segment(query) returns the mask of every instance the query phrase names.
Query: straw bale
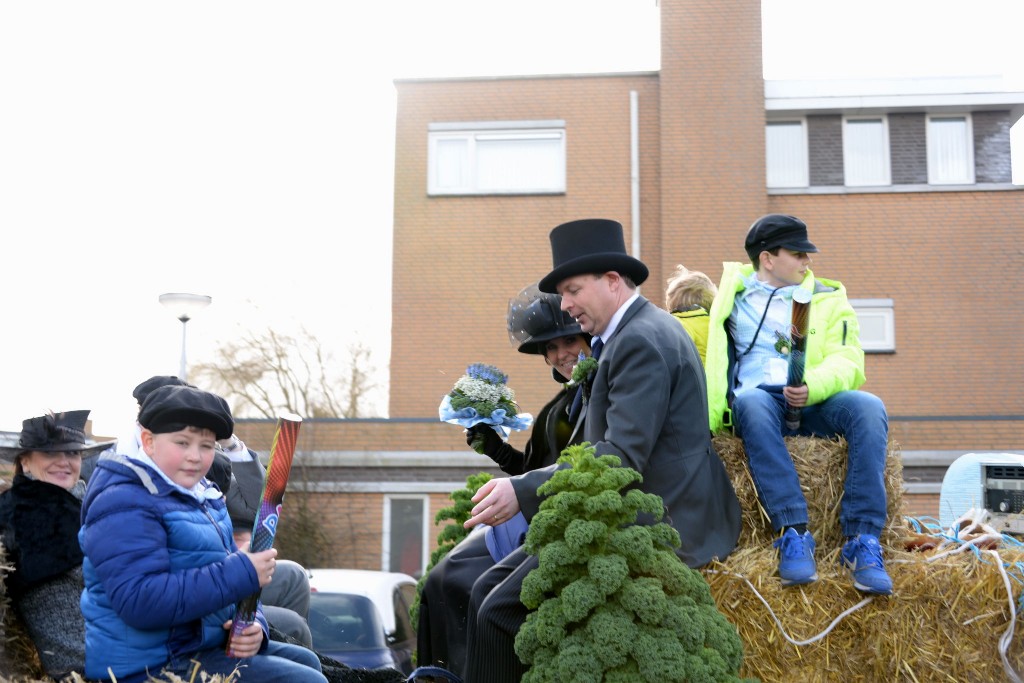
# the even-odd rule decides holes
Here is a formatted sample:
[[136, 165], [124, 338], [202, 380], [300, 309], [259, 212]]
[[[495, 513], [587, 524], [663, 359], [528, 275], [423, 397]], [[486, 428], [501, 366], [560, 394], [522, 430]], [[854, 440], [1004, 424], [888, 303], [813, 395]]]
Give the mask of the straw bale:
[[[902, 513], [902, 477], [898, 448], [890, 444], [886, 475], [889, 522], [881, 538], [888, 570], [895, 584], [892, 597], [868, 597], [854, 589], [850, 577], [839, 567], [839, 553], [843, 540], [838, 520], [846, 457], [845, 442], [799, 437], [786, 440], [802, 481], [809, 508], [809, 526], [817, 541], [818, 582], [783, 589], [777, 575], [778, 555], [771, 545], [775, 536], [756, 496], [739, 439], [717, 436], [714, 443], [730, 474], [743, 508], [743, 527], [738, 548], [725, 562], [714, 562], [703, 570], [720, 610], [737, 628], [744, 643], [745, 659], [741, 675], [772, 681], [844, 682], [909, 681], [983, 682], [1006, 680], [997, 642], [1010, 625], [1010, 599], [993, 555], [968, 551], [930, 561], [956, 544], [925, 552], [908, 552], [904, 542], [913, 535]], [[999, 551], [1011, 574], [1012, 600], [1019, 605], [1024, 564], [1024, 548], [1003, 546]], [[1024, 648], [1018, 635], [1010, 644], [1008, 658], [1016, 672], [1024, 671]], [[836, 618], [865, 599], [868, 603], [842, 618], [829, 633], [818, 639]], [[782, 630], [794, 641], [815, 641], [797, 645], [788, 641]]]
[[6, 560], [4, 548], [0, 544], [0, 673], [29, 677], [41, 675], [42, 670], [37, 651], [17, 613], [12, 606], [6, 592], [6, 575], [14, 569]]
[[[846, 470], [847, 452], [846, 442], [842, 438], [828, 439], [809, 437], [786, 437], [785, 441], [795, 465], [808, 506], [809, 527], [820, 549], [840, 547], [844, 539], [839, 522], [840, 507]], [[746, 457], [741, 439], [728, 435], [719, 435], [714, 438], [714, 445], [727, 470], [740, 502], [742, 511], [742, 527], [738, 545], [742, 548], [771, 543], [775, 537], [766, 513], [758, 500], [752, 478], [747, 467]], [[880, 539], [883, 546], [907, 535], [907, 525], [902, 515], [903, 503], [902, 463], [898, 446], [890, 441], [887, 457], [885, 476], [888, 521]]]

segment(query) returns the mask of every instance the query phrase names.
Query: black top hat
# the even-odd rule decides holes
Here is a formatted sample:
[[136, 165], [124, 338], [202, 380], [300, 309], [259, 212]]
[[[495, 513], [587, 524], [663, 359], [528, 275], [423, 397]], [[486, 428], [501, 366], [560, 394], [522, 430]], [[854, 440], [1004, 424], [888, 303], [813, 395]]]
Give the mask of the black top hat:
[[550, 234], [553, 262], [553, 270], [538, 282], [541, 292], [556, 293], [556, 286], [564, 279], [587, 273], [600, 273], [615, 271], [627, 276], [638, 286], [649, 276], [647, 265], [626, 253], [622, 225], [617, 221], [605, 219], [583, 219], [562, 224], [553, 229]]
[[165, 386], [192, 386], [183, 380], [175, 376], [153, 376], [136, 386], [131, 395], [137, 400], [139, 406], [141, 407], [150, 393], [159, 388]]
[[24, 420], [20, 436], [16, 444], [0, 445], [0, 457], [11, 460], [24, 453], [32, 451], [53, 452], [80, 451], [85, 453], [108, 448], [114, 444], [115, 440], [97, 442], [86, 438], [85, 429], [90, 410], [77, 410], [45, 415]]
[[792, 216], [780, 214], [768, 214], [756, 220], [749, 229], [745, 242], [745, 249], [752, 262], [757, 261], [760, 252], [780, 247], [796, 252], [817, 253], [818, 249], [808, 238], [807, 225], [801, 220]]
[[541, 354], [545, 353], [545, 343], [556, 338], [574, 335], [580, 335], [589, 340], [590, 336], [585, 334], [578, 323], [566, 312], [560, 309], [560, 295], [541, 292], [535, 283], [525, 288], [514, 298], [509, 301], [507, 317], [507, 324], [510, 340], [514, 344], [518, 344], [518, 351], [522, 353]]
[[228, 438], [233, 434], [234, 423], [227, 402], [220, 396], [189, 386], [167, 385], [156, 389], [149, 394], [140, 410], [138, 421], [141, 426], [155, 433], [163, 433], [177, 431], [186, 427], [204, 428], [212, 431], [218, 440]]

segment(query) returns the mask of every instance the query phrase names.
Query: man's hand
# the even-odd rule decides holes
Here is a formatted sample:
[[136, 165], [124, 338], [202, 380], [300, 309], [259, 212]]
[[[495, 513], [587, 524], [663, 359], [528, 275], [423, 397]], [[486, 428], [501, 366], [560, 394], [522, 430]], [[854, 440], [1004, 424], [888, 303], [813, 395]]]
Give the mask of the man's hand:
[[476, 504], [472, 510], [472, 516], [464, 524], [464, 528], [470, 529], [479, 524], [483, 523], [493, 526], [506, 521], [521, 511], [510, 478], [498, 478], [486, 482], [473, 497], [472, 501]]
[[802, 384], [796, 387], [786, 386], [783, 387], [783, 394], [788, 405], [795, 408], [803, 408], [807, 403], [809, 390], [806, 384]]
[[[263, 637], [263, 631], [260, 623], [256, 622], [244, 628], [241, 633], [231, 636], [231, 650], [235, 658], [246, 658], [254, 656], [259, 652]], [[223, 628], [230, 632], [233, 624], [233, 620], [228, 620], [223, 624]]]

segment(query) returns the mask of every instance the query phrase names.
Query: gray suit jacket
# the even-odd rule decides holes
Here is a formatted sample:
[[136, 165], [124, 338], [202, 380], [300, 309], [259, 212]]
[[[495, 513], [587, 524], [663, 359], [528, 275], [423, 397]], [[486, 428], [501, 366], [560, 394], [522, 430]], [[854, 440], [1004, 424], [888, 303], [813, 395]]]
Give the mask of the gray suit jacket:
[[[688, 566], [699, 567], [715, 558], [723, 559], [734, 549], [740, 530], [740, 506], [721, 460], [713, 448], [707, 424], [707, 400], [705, 374], [693, 341], [671, 315], [641, 297], [627, 309], [617, 329], [602, 350], [586, 415], [584, 436], [595, 448], [597, 454], [614, 454], [644, 477], [639, 489], [662, 497], [666, 510], [666, 520], [680, 533], [682, 544], [677, 553]], [[528, 520], [537, 512], [542, 499], [536, 491], [558, 466], [552, 466], [512, 478], [519, 505]]]

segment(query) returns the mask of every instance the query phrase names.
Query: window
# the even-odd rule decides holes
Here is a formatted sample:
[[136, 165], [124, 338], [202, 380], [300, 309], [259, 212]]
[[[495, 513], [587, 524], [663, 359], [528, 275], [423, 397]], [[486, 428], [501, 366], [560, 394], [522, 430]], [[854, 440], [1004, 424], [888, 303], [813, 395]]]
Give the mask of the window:
[[466, 124], [431, 124], [429, 128], [428, 181], [428, 195], [502, 194], [533, 194], [564, 193], [566, 188], [566, 139], [563, 121], [540, 121], [536, 122], [493, 122]]
[[860, 329], [860, 340], [862, 348], [866, 353], [895, 352], [894, 311], [893, 299], [849, 299], [856, 313]]
[[767, 186], [771, 188], [794, 187], [807, 187], [809, 183], [806, 130], [803, 121], [779, 121], [766, 124], [766, 152]]
[[972, 142], [973, 138], [971, 120], [967, 115], [961, 116], [928, 116], [927, 129], [928, 184], [973, 184], [975, 180]]
[[424, 496], [385, 496], [383, 552], [382, 567], [384, 571], [402, 572], [417, 577], [421, 575], [426, 566], [427, 554], [427, 536], [428, 498]]
[[891, 184], [889, 147], [887, 126], [885, 118], [849, 118], [844, 120], [843, 137], [844, 179], [845, 186], [878, 186]]

